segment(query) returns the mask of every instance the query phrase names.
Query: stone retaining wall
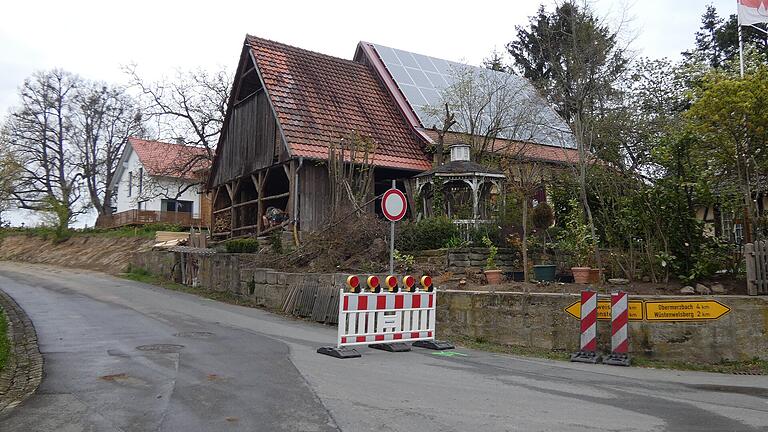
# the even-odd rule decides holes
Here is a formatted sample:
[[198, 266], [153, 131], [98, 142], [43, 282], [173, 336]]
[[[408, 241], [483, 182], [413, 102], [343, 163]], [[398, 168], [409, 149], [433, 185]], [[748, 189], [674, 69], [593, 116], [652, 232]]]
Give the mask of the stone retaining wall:
[[0, 414], [4, 413], [21, 403], [36, 391], [42, 379], [43, 373], [43, 359], [39, 351], [36, 332], [32, 323], [23, 310], [10, 296], [0, 290], [0, 307], [5, 313], [8, 323], [8, 336], [10, 340], [10, 355], [0, 375]]
[[[480, 273], [485, 266], [488, 256], [488, 248], [474, 247], [465, 247], [467, 248], [443, 249], [429, 250], [417, 252], [414, 256], [417, 263], [457, 274], [474, 273]], [[517, 250], [510, 248], [499, 248], [496, 258], [496, 263], [499, 268], [506, 272], [518, 270], [522, 269], [521, 258]]]
[[[564, 311], [565, 307], [578, 300], [578, 296], [569, 294], [456, 291], [439, 291], [437, 318], [437, 335], [449, 339], [453, 336], [476, 338], [496, 343], [557, 350], [577, 351], [579, 338], [579, 321]], [[740, 296], [707, 296], [706, 299], [716, 299], [731, 308], [730, 313], [715, 321], [693, 323], [631, 322], [629, 335], [631, 354], [666, 360], [710, 362], [718, 362], [724, 359], [745, 360], [757, 357], [768, 360], [768, 298]], [[253, 298], [261, 305], [273, 311], [280, 311], [291, 286], [306, 282], [342, 287], [347, 274], [285, 273], [253, 266], [246, 255], [234, 254], [218, 254], [200, 258], [200, 284], [211, 290], [228, 291]], [[133, 265], [168, 278], [174, 277], [174, 253], [153, 251], [135, 259]], [[599, 321], [599, 345], [606, 350], [610, 349], [610, 325], [608, 321]], [[631, 299], [659, 299], [670, 300], [674, 297], [650, 296], [632, 296]], [[687, 295], [684, 300], [696, 299]]]
[[[485, 340], [497, 343], [574, 352], [578, 350], [579, 334], [579, 321], [563, 310], [579, 298], [577, 294], [531, 294], [504, 292], [442, 291], [438, 303], [438, 335], [447, 338], [457, 335]], [[687, 295], [683, 300], [714, 299], [732, 308], [729, 313], [717, 320], [704, 322], [664, 322], [630, 321], [629, 336], [631, 354], [667, 360], [703, 362], [717, 362], [723, 360], [749, 360], [756, 357], [768, 360], [768, 298], [741, 296], [708, 296], [697, 299]], [[598, 345], [606, 351], [610, 351], [610, 321], [598, 321]], [[670, 296], [631, 296], [630, 300], [675, 300]]]

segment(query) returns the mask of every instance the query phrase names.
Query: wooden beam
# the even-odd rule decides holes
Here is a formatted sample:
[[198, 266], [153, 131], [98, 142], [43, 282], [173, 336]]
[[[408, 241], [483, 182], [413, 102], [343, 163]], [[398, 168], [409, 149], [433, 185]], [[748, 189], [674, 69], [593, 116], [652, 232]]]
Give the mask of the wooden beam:
[[258, 200], [257, 213], [257, 235], [261, 235], [262, 226], [262, 222], [264, 211], [263, 199], [266, 180], [269, 171], [269, 167], [268, 169], [258, 172], [257, 185]]

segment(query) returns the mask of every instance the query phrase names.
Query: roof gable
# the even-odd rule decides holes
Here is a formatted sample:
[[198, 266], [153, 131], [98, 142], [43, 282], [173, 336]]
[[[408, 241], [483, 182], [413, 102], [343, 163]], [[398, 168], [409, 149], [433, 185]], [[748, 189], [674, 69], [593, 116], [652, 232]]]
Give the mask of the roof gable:
[[375, 143], [374, 165], [420, 171], [431, 168], [431, 163], [423, 149], [424, 143], [412, 130], [399, 113], [390, 96], [371, 70], [366, 65], [298, 48], [248, 35], [246, 39], [266, 91], [269, 96], [291, 156], [324, 159], [328, 158], [328, 147], [356, 134], [368, 137]]
[[135, 152], [146, 173], [152, 176], [174, 177], [189, 180], [197, 180], [199, 171], [209, 168], [210, 164], [206, 148], [148, 140], [130, 137], [126, 148], [126, 152], [131, 150]]

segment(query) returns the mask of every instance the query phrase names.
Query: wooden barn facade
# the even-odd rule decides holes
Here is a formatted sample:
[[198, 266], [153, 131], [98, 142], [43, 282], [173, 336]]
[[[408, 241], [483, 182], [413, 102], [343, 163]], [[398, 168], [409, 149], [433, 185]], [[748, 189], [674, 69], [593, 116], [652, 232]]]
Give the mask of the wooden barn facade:
[[[370, 67], [362, 63], [338, 58], [251, 36], [246, 36], [228, 105], [228, 109], [208, 181], [212, 199], [212, 234], [217, 240], [246, 236], [263, 235], [273, 230], [289, 227], [305, 231], [318, 229], [328, 222], [330, 185], [327, 163], [329, 148], [354, 135], [365, 137], [376, 146], [371, 160], [375, 168], [373, 195], [387, 190], [393, 179], [406, 179], [431, 168], [431, 161], [425, 149], [428, 142], [408, 125], [384, 85]], [[277, 213], [282, 216], [276, 220], [268, 218]]]

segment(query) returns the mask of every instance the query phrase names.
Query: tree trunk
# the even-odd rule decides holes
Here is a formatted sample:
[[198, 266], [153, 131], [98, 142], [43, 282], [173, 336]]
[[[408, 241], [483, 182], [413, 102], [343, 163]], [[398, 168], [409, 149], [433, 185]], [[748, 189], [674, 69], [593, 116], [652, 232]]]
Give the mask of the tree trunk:
[[527, 197], [523, 193], [522, 220], [522, 242], [521, 247], [523, 263], [524, 279], [524, 283], [529, 281], [528, 249], [527, 244], [527, 203], [528, 205]]

